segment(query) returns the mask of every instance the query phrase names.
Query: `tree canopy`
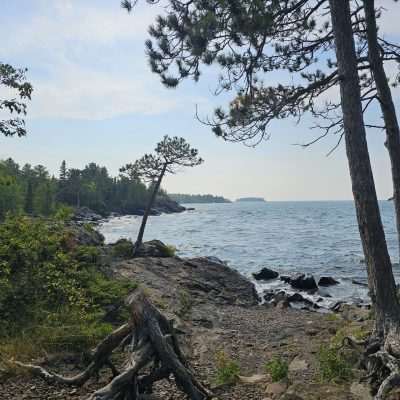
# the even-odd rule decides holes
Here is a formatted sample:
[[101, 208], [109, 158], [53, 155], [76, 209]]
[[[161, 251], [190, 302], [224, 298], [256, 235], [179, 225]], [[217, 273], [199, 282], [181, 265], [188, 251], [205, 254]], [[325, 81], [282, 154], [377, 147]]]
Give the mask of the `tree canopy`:
[[10, 65], [0, 62], [0, 86], [3, 86], [10, 94], [10, 98], [4, 99], [0, 99], [0, 110], [3, 110], [7, 112], [11, 115], [18, 115], [15, 117], [13, 116], [6, 120], [0, 120], [0, 132], [6, 136], [22, 136], [26, 135], [25, 122], [23, 118], [27, 112], [27, 108], [26, 101], [31, 99], [31, 96], [33, 89], [32, 85], [26, 81], [26, 75], [27, 69], [17, 69]]
[[[168, 87], [175, 87], [183, 80], [189, 78], [199, 80], [204, 67], [212, 65], [217, 66], [220, 76], [216, 89], [216, 94], [226, 91], [235, 93], [227, 109], [217, 108], [212, 118], [201, 119], [219, 136], [229, 141], [243, 141], [253, 144], [270, 136], [269, 126], [272, 121], [288, 117], [301, 118], [306, 112], [316, 118], [315, 126], [321, 132], [308, 145], [330, 134], [336, 134], [339, 142], [343, 134], [343, 123], [340, 113], [340, 102], [337, 95], [330, 96], [332, 88], [338, 85], [340, 79], [334, 55], [334, 36], [329, 16], [329, 0], [235, 0], [231, 1], [217, 0], [208, 1], [196, 0], [177, 1], [169, 0], [164, 14], [159, 16], [149, 30], [151, 38], [145, 43], [152, 71], [159, 75], [163, 84]], [[356, 46], [359, 73], [362, 87], [362, 99], [365, 112], [377, 98], [376, 90], [369, 68], [365, 21], [362, 4], [352, 0], [351, 17]], [[384, 61], [399, 61], [400, 47], [379, 36], [381, 56]], [[266, 74], [280, 72], [280, 82], [273, 85], [265, 80]], [[131, 11], [136, 2], [125, 1], [125, 8]], [[393, 84], [398, 84], [399, 74], [390, 77]]]
[[84, 169], [68, 168], [64, 160], [61, 165], [59, 178], [52, 177], [43, 165], [32, 166], [26, 163], [22, 168], [11, 158], [0, 162], [0, 218], [4, 217], [7, 212], [17, 213], [22, 212], [35, 215], [50, 215], [55, 212], [60, 205], [66, 205], [74, 207], [79, 205], [88, 207], [98, 213], [105, 215], [111, 212], [117, 212], [127, 214], [134, 213], [145, 208], [149, 194], [149, 190], [141, 180], [133, 180], [126, 176], [111, 177], [106, 168], [90, 162]]

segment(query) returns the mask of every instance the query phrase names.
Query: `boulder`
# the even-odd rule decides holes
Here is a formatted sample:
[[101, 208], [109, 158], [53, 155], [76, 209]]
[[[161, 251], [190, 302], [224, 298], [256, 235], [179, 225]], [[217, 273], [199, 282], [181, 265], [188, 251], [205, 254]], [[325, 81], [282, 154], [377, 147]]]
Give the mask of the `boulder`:
[[324, 276], [320, 278], [318, 282], [318, 286], [330, 286], [339, 284], [339, 282], [333, 278], [332, 277]]
[[137, 257], [169, 257], [171, 256], [166, 245], [160, 241], [158, 240], [151, 240], [153, 241], [149, 241], [142, 243], [141, 247], [138, 250], [136, 254]]
[[293, 277], [285, 276], [281, 276], [281, 280], [289, 284], [294, 288], [299, 290], [303, 290], [310, 291], [319, 289], [314, 278], [312, 275], [298, 274]]
[[291, 302], [300, 302], [311, 303], [310, 300], [306, 299], [299, 293], [294, 293], [294, 294], [288, 297], [288, 301]]
[[272, 270], [268, 268], [262, 268], [259, 272], [255, 273], [252, 274], [255, 280], [260, 281], [258, 280], [262, 280], [265, 281], [274, 279], [278, 277], [279, 275], [277, 272]]

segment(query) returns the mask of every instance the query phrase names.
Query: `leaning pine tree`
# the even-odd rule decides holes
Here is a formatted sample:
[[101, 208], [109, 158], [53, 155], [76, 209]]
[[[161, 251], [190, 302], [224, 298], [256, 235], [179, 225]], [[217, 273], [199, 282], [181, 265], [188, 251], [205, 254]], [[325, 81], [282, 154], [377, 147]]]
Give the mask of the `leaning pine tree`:
[[186, 142], [184, 138], [170, 137], [166, 135], [161, 142], [158, 143], [153, 154], [145, 154], [143, 157], [132, 164], [128, 164], [119, 170], [138, 179], [142, 179], [150, 183], [151, 193], [149, 200], [144, 213], [134, 249], [134, 255], [136, 255], [141, 247], [146, 224], [152, 208], [156, 199], [163, 179], [166, 173], [175, 174], [180, 167], [192, 167], [200, 164], [204, 161], [198, 155], [198, 150], [190, 147], [190, 144]]
[[[159, 17], [149, 31], [152, 38], [146, 44], [152, 70], [160, 75], [162, 83], [168, 87], [175, 87], [186, 78], [200, 79], [202, 67], [213, 64], [221, 71], [216, 92], [235, 92], [228, 110], [217, 108], [214, 119], [206, 120], [216, 135], [228, 141], [257, 143], [271, 135], [268, 129], [272, 121], [289, 117], [299, 118], [308, 113], [315, 118], [320, 135], [304, 146], [309, 145], [332, 133], [338, 137], [336, 148], [344, 138], [347, 153], [361, 239], [366, 260], [370, 293], [376, 316], [375, 330], [370, 342], [374, 347], [368, 349], [370, 366], [379, 389], [377, 395], [379, 399], [400, 377], [397, 360], [400, 353], [398, 346], [400, 336], [400, 313], [391, 264], [381, 220], [366, 139], [365, 126], [374, 127], [372, 123], [364, 123], [366, 112], [376, 97], [377, 89], [368, 72], [371, 68], [366, 35], [364, 8], [360, 2], [345, 0], [253, 0], [211, 1], [193, 0], [179, 1], [169, 0], [166, 10], [167, 15]], [[263, 79], [268, 73], [277, 71], [288, 77], [286, 85], [283, 78], [275, 85], [268, 84]], [[390, 54], [392, 46], [384, 45], [379, 60], [396, 59], [396, 55]], [[130, 11], [135, 2], [125, 1], [123, 5]], [[341, 99], [336, 97], [333, 87], [340, 87]], [[324, 104], [320, 97], [330, 98]]]

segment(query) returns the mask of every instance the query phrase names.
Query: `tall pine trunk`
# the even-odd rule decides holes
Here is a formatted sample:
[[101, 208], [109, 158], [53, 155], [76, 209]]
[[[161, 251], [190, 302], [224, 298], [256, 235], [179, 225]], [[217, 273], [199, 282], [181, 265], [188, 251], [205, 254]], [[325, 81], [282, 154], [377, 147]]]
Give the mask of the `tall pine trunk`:
[[393, 199], [395, 208], [399, 247], [400, 252], [400, 131], [395, 108], [390, 88], [384, 68], [383, 61], [381, 57], [378, 39], [374, 0], [364, 0], [366, 24], [367, 29], [368, 51], [371, 71], [376, 85], [378, 97], [385, 125], [386, 133], [386, 140], [385, 144], [388, 149], [391, 165], [393, 188]]
[[358, 222], [359, 230], [367, 266], [369, 285], [376, 316], [376, 334], [384, 338], [398, 322], [400, 309], [389, 255], [381, 219], [369, 155], [363, 118], [361, 99], [361, 94], [350, 12], [349, 0], [329, 0], [335, 41], [337, 61], [340, 79], [340, 90], [346, 149]]
[[158, 192], [161, 185], [161, 182], [165, 174], [167, 166], [167, 164], [165, 163], [161, 172], [153, 189], [151, 196], [144, 213], [139, 231], [136, 242], [134, 250], [134, 255], [137, 255], [138, 251], [142, 244], [145, 227], [152, 207], [155, 201]]

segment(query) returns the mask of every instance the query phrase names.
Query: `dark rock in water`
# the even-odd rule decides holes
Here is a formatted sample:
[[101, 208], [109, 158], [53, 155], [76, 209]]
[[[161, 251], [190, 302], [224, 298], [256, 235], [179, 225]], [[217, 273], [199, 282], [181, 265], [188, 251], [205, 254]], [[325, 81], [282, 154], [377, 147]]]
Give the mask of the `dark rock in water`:
[[289, 296], [288, 300], [291, 302], [304, 302], [306, 299], [299, 293], [294, 293], [293, 295]]
[[333, 278], [331, 277], [324, 276], [320, 278], [318, 282], [318, 286], [330, 286], [339, 284], [339, 282]]
[[165, 244], [158, 240], [151, 240], [153, 241], [144, 242], [139, 249], [136, 254], [137, 257], [171, 257], [171, 255], [169, 251], [168, 252], [168, 248]]
[[264, 292], [263, 298], [266, 302], [270, 302], [274, 297], [274, 295], [275, 295], [273, 291], [269, 291], [265, 293]]
[[263, 280], [265, 281], [277, 278], [279, 275], [277, 272], [272, 270], [268, 268], [262, 268], [261, 271], [252, 274], [254, 278], [258, 281], [259, 280]]
[[280, 280], [286, 283], [290, 283], [292, 279], [290, 276], [285, 275], [281, 275], [280, 278]]
[[318, 288], [318, 287], [315, 280], [313, 276], [307, 276], [304, 274], [298, 274], [293, 277], [285, 276], [281, 276], [281, 280], [291, 285], [293, 288], [301, 290], [305, 290], [310, 291], [319, 289]]
[[313, 276], [306, 276], [302, 275], [291, 281], [291, 286], [297, 289], [304, 290], [315, 290], [318, 288], [314, 278]]
[[282, 290], [278, 291], [274, 291], [273, 290], [265, 292], [263, 297], [266, 302], [272, 303], [276, 305], [278, 303], [283, 301], [287, 302], [289, 297], [287, 293], [286, 292]]
[[[314, 307], [315, 305], [315, 303], [308, 299], [303, 297], [300, 293], [294, 293], [294, 294], [288, 297], [288, 301], [291, 302], [300, 302], [304, 303], [308, 306], [310, 306]], [[316, 307], [314, 308], [320, 308], [318, 307], [320, 306]]]

